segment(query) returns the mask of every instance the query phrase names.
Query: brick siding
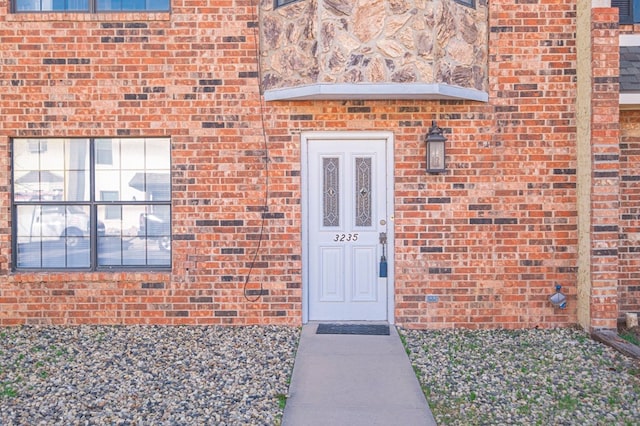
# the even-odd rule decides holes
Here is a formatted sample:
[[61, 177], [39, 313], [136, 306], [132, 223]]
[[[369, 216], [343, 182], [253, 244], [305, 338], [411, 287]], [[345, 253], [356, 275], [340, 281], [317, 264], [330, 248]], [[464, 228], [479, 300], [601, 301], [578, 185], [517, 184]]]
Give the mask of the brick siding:
[[620, 159], [619, 136], [619, 86], [618, 11], [614, 8], [593, 8], [592, 13], [592, 94], [591, 143], [592, 151], [591, 218], [591, 327], [596, 328], [615, 328], [618, 314], [617, 310], [619, 214], [619, 175]]
[[618, 298], [620, 312], [640, 312], [640, 111], [621, 111], [620, 166], [620, 235], [619, 258], [620, 277]]
[[[264, 210], [265, 156], [255, 52], [256, 13], [250, 0], [205, 2], [173, 0], [172, 14], [36, 15], [7, 15], [8, 1], [0, 0], [0, 80], [2, 95], [0, 105], [0, 231], [0, 325], [101, 323], [108, 324], [300, 324], [302, 320], [302, 277], [300, 132], [311, 130], [392, 130], [395, 138], [395, 321], [410, 328], [556, 327], [575, 323], [577, 258], [575, 72], [575, 1], [518, 2], [503, 0], [490, 3], [489, 104], [457, 101], [333, 101], [277, 102], [264, 105], [270, 175], [269, 202]], [[173, 240], [172, 272], [15, 273], [11, 264], [11, 186], [10, 137], [134, 137], [170, 136], [172, 141]], [[448, 170], [444, 175], [426, 175], [424, 135], [433, 119], [446, 130]], [[570, 300], [566, 310], [555, 309], [547, 300], [559, 283]], [[628, 246], [626, 288], [631, 292], [638, 261]], [[265, 222], [264, 238], [244, 296], [245, 281], [257, 247], [263, 215]], [[631, 159], [633, 144], [639, 142], [628, 124], [622, 153]], [[603, 156], [616, 146], [615, 135], [602, 128]], [[633, 201], [633, 182], [623, 181], [632, 170], [622, 172], [624, 198]], [[629, 234], [638, 221], [630, 218], [624, 225]], [[601, 120], [614, 116], [608, 101]], [[603, 244], [616, 233], [601, 230]], [[426, 303], [426, 295], [440, 296], [436, 303]], [[595, 162], [605, 170], [616, 161]]]

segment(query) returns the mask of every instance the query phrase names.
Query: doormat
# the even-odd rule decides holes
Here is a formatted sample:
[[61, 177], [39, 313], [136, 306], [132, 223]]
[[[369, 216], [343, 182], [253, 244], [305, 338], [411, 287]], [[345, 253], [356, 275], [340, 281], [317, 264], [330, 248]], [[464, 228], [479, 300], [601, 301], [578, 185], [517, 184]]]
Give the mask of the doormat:
[[389, 325], [383, 324], [332, 324], [322, 323], [317, 326], [316, 334], [335, 334], [358, 335], [390, 335]]

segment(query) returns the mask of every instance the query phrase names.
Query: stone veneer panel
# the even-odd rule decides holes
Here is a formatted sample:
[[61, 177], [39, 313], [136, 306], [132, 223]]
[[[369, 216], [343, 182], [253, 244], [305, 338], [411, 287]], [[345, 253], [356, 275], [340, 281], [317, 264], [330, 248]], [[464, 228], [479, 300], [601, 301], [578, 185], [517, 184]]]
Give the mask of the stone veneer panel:
[[487, 92], [487, 8], [485, 1], [479, 1], [475, 9], [460, 5], [451, 0], [432, 1], [420, 0], [303, 0], [273, 10], [273, 0], [261, 0], [263, 89], [268, 90], [322, 83], [443, 83]]

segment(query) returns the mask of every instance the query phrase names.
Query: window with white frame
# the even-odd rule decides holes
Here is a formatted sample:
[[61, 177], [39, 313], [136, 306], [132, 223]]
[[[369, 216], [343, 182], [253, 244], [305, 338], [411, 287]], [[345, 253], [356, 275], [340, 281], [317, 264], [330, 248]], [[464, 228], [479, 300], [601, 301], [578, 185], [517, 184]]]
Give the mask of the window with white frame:
[[[12, 152], [13, 186], [12, 206], [13, 218], [13, 264], [15, 270], [62, 269], [94, 270], [120, 268], [171, 268], [171, 207], [170, 142], [169, 138], [101, 139], [54, 139], [14, 139]], [[101, 156], [105, 157], [105, 146], [110, 148], [109, 162], [97, 161]], [[33, 149], [36, 145], [47, 149]]]
[[170, 0], [12, 0], [13, 12], [98, 12], [121, 11], [169, 11]]

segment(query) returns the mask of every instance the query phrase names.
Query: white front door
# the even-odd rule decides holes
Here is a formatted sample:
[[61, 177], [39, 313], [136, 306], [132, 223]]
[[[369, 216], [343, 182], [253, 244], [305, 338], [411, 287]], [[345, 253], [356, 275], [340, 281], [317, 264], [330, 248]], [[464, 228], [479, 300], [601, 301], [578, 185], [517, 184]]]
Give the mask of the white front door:
[[387, 145], [389, 141], [387, 137], [376, 137], [372, 134], [365, 138], [349, 138], [347, 134], [336, 134], [334, 138], [306, 138], [307, 180], [306, 190], [307, 216], [307, 278], [308, 320], [388, 320], [388, 293], [389, 273], [392, 269], [388, 244], [384, 249], [387, 265], [387, 274], [381, 272], [383, 249], [380, 238], [382, 232], [389, 238], [388, 228], [389, 216], [387, 201]]

